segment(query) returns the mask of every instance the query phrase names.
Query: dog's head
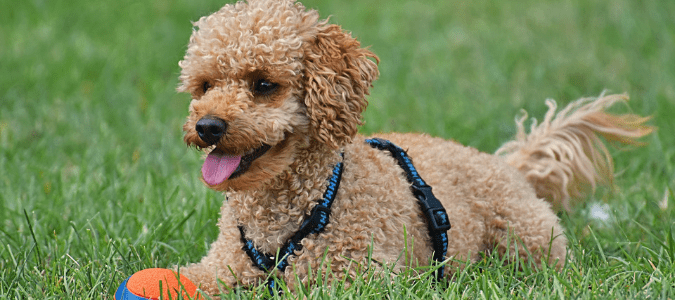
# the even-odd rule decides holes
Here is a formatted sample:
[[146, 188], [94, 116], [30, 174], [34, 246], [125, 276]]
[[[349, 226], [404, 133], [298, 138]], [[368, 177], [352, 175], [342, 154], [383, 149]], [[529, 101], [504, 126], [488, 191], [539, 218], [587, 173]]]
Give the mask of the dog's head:
[[196, 22], [184, 59], [179, 63], [181, 70], [179, 91], [191, 93], [190, 114], [184, 127], [186, 144], [208, 149], [209, 153], [202, 168], [203, 178], [209, 187], [218, 190], [253, 188], [279, 174], [293, 162], [298, 149], [314, 144], [337, 149], [350, 142], [361, 122], [361, 114], [367, 105], [366, 96], [373, 80], [378, 76], [377, 57], [341, 28], [320, 20], [317, 11], [305, 9], [300, 3], [287, 0], [252, 0], [225, 6], [219, 11]]

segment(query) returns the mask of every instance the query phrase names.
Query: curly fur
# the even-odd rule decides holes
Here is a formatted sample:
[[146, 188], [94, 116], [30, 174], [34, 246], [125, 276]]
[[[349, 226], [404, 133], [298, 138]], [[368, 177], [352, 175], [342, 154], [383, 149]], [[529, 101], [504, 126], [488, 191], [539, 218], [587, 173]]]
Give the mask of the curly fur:
[[[294, 233], [325, 190], [333, 166], [342, 159], [345, 167], [329, 223], [324, 232], [302, 240], [303, 249], [289, 259], [293, 266], [278, 276], [290, 283], [310, 281], [309, 270], [332, 273], [336, 276], [355, 276], [357, 266], [369, 258], [381, 264], [395, 264], [395, 269], [429, 264], [432, 249], [424, 218], [401, 170], [391, 156], [367, 145], [357, 133], [371, 84], [378, 76], [378, 58], [340, 27], [319, 19], [318, 13], [290, 0], [251, 0], [225, 6], [219, 11], [196, 22], [185, 57], [179, 64], [181, 68], [179, 91], [192, 94], [187, 122], [183, 125], [185, 142], [209, 152], [238, 156], [248, 153], [264, 144], [269, 145], [270, 150], [250, 163], [250, 168], [240, 175], [212, 185], [204, 182], [210, 188], [227, 193], [218, 224], [221, 232], [201, 262], [179, 268], [181, 272], [210, 294], [219, 293], [219, 281], [230, 287], [261, 284], [268, 275], [254, 267], [242, 248], [238, 226], [244, 226], [246, 236], [262, 251], [273, 253]], [[408, 151], [421, 175], [431, 186], [448, 211], [453, 227], [449, 232], [447, 271], [462, 266], [461, 261], [478, 259], [482, 251], [495, 251], [535, 262], [562, 265], [566, 257], [566, 238], [551, 205], [541, 197], [568, 206], [567, 198], [577, 196], [577, 186], [611, 179], [611, 160], [597, 135], [623, 142], [630, 142], [651, 132], [642, 117], [611, 115], [604, 110], [622, 96], [609, 96], [594, 100], [582, 100], [569, 106], [553, 119], [554, 103], [543, 123], [526, 136], [520, 119], [518, 138], [491, 155], [448, 141], [421, 134], [383, 134], [378, 136], [392, 141]], [[202, 141], [195, 127], [198, 121], [206, 116], [219, 118], [228, 125], [226, 131], [214, 146]], [[278, 85], [271, 93], [258, 93], [253, 86], [260, 80], [265, 80]], [[329, 263], [322, 267], [323, 256]]]

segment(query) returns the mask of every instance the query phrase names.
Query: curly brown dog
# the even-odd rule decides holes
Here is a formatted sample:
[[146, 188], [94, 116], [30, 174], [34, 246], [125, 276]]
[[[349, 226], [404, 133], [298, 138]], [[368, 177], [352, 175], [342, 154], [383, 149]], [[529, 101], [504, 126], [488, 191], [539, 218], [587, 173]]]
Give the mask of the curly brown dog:
[[[317, 12], [291, 0], [251, 0], [225, 6], [219, 11], [196, 22], [185, 57], [179, 64], [181, 68], [179, 91], [191, 93], [190, 114], [184, 126], [186, 144], [207, 150], [201, 178], [209, 188], [227, 193], [218, 224], [220, 233], [207, 255], [198, 263], [183, 267], [179, 270], [211, 295], [219, 292], [218, 280], [229, 286], [262, 284], [270, 275], [252, 260], [256, 253], [274, 254], [291, 239], [334, 183], [331, 179], [338, 164], [343, 168], [326, 226], [319, 232], [309, 232], [286, 257], [292, 266], [275, 274], [287, 282], [309, 282], [308, 272], [321, 270], [324, 257], [332, 274], [355, 276], [357, 264], [369, 260], [395, 268], [428, 265], [434, 253], [427, 217], [420, 206], [405, 172], [389, 152], [373, 148], [357, 132], [372, 82], [378, 77], [378, 58], [339, 26], [320, 19]], [[526, 135], [521, 118], [517, 138], [492, 155], [449, 141], [420, 134], [377, 134], [406, 150], [415, 167], [445, 208], [452, 227], [447, 233], [446, 273], [468, 260], [476, 260], [483, 251], [496, 251], [513, 259], [519, 257], [539, 265], [543, 263], [560, 266], [565, 262], [567, 241], [553, 208], [568, 208], [570, 199], [578, 196], [584, 187], [612, 179], [612, 161], [600, 137], [629, 144], [652, 131], [644, 123], [648, 119], [633, 115], [615, 115], [605, 112], [606, 108], [627, 97], [615, 95], [575, 101], [555, 116], [556, 104], [549, 100], [549, 112], [543, 122]]]

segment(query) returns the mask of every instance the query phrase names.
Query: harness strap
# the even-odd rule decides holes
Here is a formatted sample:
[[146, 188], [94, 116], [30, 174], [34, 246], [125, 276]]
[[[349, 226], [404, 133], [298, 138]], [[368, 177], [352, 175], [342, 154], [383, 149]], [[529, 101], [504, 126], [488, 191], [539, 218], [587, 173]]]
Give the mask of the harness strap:
[[[423, 212], [427, 218], [428, 228], [434, 251], [433, 258], [436, 262], [440, 263], [444, 261], [448, 245], [448, 237], [447, 232], [451, 227], [447, 213], [440, 201], [436, 198], [432, 192], [432, 188], [422, 179], [413, 165], [411, 159], [403, 149], [387, 140], [375, 138], [365, 140], [369, 145], [377, 149], [389, 151], [406, 174], [407, 179], [411, 184], [411, 188], [413, 195], [417, 198]], [[443, 277], [444, 268], [439, 268], [436, 274], [438, 280]]]
[[[314, 206], [309, 215], [301, 225], [298, 231], [279, 249], [277, 259], [272, 255], [266, 254], [258, 250], [255, 246], [252, 241], [245, 238], [245, 231], [243, 226], [239, 226], [242, 241], [244, 245], [243, 248], [257, 268], [264, 271], [271, 271], [274, 267], [283, 272], [288, 265], [288, 258], [296, 252], [302, 249], [301, 241], [309, 235], [319, 233], [324, 230], [330, 219], [331, 207], [335, 198], [341, 179], [344, 167], [343, 162], [339, 162], [333, 169], [332, 174], [329, 179], [328, 186], [321, 200]], [[271, 293], [275, 285], [274, 281], [270, 279], [267, 283]], [[342, 158], [345, 155], [341, 154]]]

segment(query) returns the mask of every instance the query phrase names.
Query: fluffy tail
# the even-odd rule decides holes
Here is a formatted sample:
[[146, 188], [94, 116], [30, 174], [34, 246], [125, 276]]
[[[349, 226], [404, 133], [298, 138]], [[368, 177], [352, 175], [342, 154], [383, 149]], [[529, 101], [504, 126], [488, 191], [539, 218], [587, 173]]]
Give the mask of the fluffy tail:
[[627, 95], [602, 95], [598, 98], [583, 98], [572, 103], [556, 114], [557, 105], [554, 100], [546, 100], [546, 104], [549, 108], [542, 123], [538, 125], [535, 118], [531, 126], [530, 133], [526, 134], [524, 124], [528, 114], [523, 111], [523, 116], [515, 119], [518, 130], [515, 140], [506, 143], [496, 151], [496, 155], [503, 155], [509, 164], [520, 170], [535, 189], [538, 196], [551, 202], [555, 208], [569, 210], [571, 206], [570, 198], [579, 198], [590, 185], [593, 191], [598, 183], [611, 184], [613, 179], [613, 161], [600, 136], [610, 142], [637, 145], [641, 144], [637, 139], [651, 133], [655, 128], [643, 124], [651, 118], [632, 114], [615, 115], [604, 111], [615, 103], [629, 100]]

